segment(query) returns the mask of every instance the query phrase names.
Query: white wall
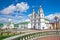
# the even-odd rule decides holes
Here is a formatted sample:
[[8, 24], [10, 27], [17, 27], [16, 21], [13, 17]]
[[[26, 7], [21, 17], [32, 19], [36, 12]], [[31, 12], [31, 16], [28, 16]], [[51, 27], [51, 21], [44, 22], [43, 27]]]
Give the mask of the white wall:
[[31, 28], [31, 23], [28, 23], [28, 28]]

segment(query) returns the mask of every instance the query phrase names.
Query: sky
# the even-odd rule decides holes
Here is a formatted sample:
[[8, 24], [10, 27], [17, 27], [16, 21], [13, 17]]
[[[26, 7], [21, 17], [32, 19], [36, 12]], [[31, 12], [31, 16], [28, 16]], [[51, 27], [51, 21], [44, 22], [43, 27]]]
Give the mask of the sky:
[[29, 21], [31, 19], [29, 19], [32, 12], [32, 9], [34, 9], [36, 13], [37, 14], [38, 14], [38, 10], [40, 5], [42, 5], [42, 6], [44, 13], [45, 17], [49, 19], [49, 20], [53, 19], [55, 15], [58, 16], [60, 16], [60, 0], [0, 0], [0, 22], [7, 22], [12, 21], [16, 23], [25, 21]]

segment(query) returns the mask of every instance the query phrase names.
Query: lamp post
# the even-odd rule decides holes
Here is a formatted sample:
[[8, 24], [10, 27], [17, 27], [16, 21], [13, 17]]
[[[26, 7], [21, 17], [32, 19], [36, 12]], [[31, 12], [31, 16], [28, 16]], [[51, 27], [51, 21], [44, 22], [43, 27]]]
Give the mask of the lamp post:
[[58, 17], [56, 15], [54, 18], [56, 25], [56, 30], [57, 28]]
[[57, 27], [58, 17], [56, 15], [54, 19], [55, 19], [56, 27], [56, 31], [57, 29], [56, 34], [60, 35], [59, 34], [59, 32]]

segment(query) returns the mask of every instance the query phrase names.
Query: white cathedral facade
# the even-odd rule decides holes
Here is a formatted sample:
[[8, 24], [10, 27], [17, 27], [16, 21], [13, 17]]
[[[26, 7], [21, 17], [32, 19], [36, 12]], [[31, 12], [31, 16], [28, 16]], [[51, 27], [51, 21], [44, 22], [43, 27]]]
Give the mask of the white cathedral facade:
[[36, 15], [36, 13], [33, 8], [32, 14], [30, 18], [31, 26], [32, 29], [48, 29], [50, 27], [46, 26], [44, 14], [42, 7], [41, 5], [38, 11], [38, 15]]

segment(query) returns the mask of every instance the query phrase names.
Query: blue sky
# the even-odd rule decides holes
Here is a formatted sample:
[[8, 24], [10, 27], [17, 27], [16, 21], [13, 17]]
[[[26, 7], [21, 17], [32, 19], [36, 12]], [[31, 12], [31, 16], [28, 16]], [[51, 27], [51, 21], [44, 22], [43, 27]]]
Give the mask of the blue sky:
[[[35, 10], [37, 15], [38, 10], [40, 5], [42, 5], [42, 7], [44, 11], [45, 16], [52, 16], [50, 15], [54, 16], [51, 14], [60, 14], [60, 0], [0, 0], [0, 21], [6, 21], [6, 22], [10, 20], [10, 19], [15, 22], [18, 21], [18, 22], [22, 21], [29, 20], [29, 15], [31, 14], [33, 7]], [[22, 4], [22, 5], [21, 6], [21, 4]], [[25, 7], [22, 7], [23, 6]]]

